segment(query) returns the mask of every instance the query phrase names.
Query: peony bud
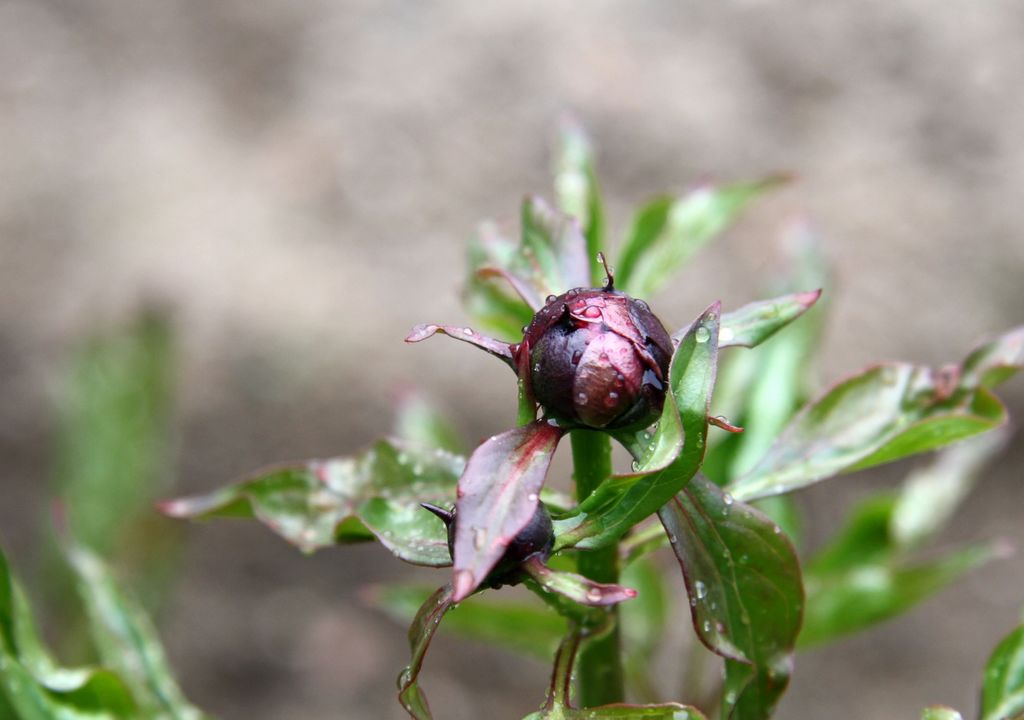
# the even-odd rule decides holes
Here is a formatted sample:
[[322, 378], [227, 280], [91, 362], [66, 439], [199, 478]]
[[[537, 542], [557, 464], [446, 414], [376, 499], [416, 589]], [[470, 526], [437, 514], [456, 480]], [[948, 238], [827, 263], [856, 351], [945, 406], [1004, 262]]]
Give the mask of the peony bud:
[[[535, 556], [542, 562], [546, 562], [551, 553], [554, 541], [554, 531], [551, 516], [543, 503], [538, 503], [537, 508], [528, 524], [520, 530], [506, 548], [504, 554], [482, 584], [491, 587], [499, 587], [505, 584], [514, 584], [521, 579], [518, 575], [522, 564]], [[447, 510], [428, 503], [420, 504], [438, 517], [446, 524], [449, 550], [454, 558], [454, 542], [456, 533], [457, 517], [455, 510]]]
[[[656, 421], [663, 407], [668, 370], [673, 351], [671, 338], [662, 324], [645, 303], [613, 290], [608, 288], [574, 289], [551, 299], [535, 316], [525, 331], [523, 343], [516, 348], [517, 353], [529, 353], [530, 382], [535, 399], [551, 418], [594, 428], [623, 429], [644, 427]], [[517, 358], [519, 367], [526, 368], [524, 358]]]

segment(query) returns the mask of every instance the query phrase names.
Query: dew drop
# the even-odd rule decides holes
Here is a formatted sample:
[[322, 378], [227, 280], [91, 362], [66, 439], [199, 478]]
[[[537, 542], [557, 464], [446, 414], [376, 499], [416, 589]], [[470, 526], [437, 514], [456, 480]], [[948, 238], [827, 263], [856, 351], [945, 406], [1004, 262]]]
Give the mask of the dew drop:
[[703, 629], [705, 633], [710, 633], [712, 627], [710, 621], [705, 620], [703, 623]]
[[584, 392], [579, 392], [577, 395], [577, 401], [581, 404], [586, 404], [588, 400], [588, 395]]
[[533, 368], [534, 372], [539, 372], [541, 369], [541, 362], [540, 364], [539, 362], [534, 364]]
[[549, 304], [557, 299], [557, 295], [551, 294], [546, 297], [545, 303]]
[[473, 335], [473, 331], [471, 328], [467, 327], [463, 329], [463, 333], [468, 336], [472, 336]]
[[649, 305], [644, 301], [639, 299], [635, 301], [637, 307], [644, 311], [649, 311], [650, 309]]
[[575, 351], [572, 356], [571, 361], [573, 365], [578, 365], [581, 359], [582, 355], [582, 351]]
[[601, 317], [602, 313], [600, 307], [589, 305], [585, 308], [584, 308], [581, 314], [586, 318], [595, 319]]
[[702, 599], [707, 596], [707, 589], [704, 583], [699, 580], [695, 582], [694, 589], [697, 600]]
[[473, 527], [473, 545], [476, 550], [480, 550], [486, 542], [487, 538], [487, 533], [486, 529], [479, 527]]
[[593, 587], [587, 591], [586, 596], [589, 601], [594, 602], [598, 602], [604, 597], [602, 592], [599, 588]]
[[538, 501], [539, 497], [537, 493], [532, 493], [528, 494], [527, 498], [529, 502], [534, 502]]
[[631, 464], [631, 467], [632, 471], [636, 472], [640, 470], [641, 465], [639, 461], [635, 460], [633, 460]]
[[781, 534], [782, 530], [780, 526], [776, 525], [774, 526], [773, 527], [773, 533], [776, 534]]
[[701, 343], [705, 343], [709, 340], [710, 336], [710, 331], [705, 327], [701, 326], [696, 329], [695, 334], [695, 338], [696, 342]]
[[723, 501], [727, 506], [731, 506], [734, 502], [734, 498], [730, 493], [726, 492], [723, 496]]

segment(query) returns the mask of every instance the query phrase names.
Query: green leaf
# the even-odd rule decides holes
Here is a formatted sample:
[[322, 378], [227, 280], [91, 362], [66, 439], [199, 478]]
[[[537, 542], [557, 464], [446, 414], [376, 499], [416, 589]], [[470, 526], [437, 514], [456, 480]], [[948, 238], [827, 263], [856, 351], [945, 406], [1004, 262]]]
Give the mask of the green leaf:
[[[554, 653], [566, 631], [566, 621], [543, 604], [501, 600], [493, 594], [479, 594], [468, 598], [448, 613], [443, 627], [446, 632], [511, 650], [515, 652], [546, 660]], [[389, 614], [400, 621], [409, 622], [415, 617], [417, 610], [433, 593], [433, 588], [416, 585], [393, 585], [374, 588], [368, 597], [370, 603], [385, 610]]]
[[951, 708], [942, 706], [931, 706], [922, 710], [921, 720], [963, 720], [962, 715]]
[[112, 670], [96, 667], [64, 668], [57, 664], [41, 642], [26, 596], [11, 573], [4, 554], [0, 549], [0, 709], [8, 712], [0, 717], [15, 717], [24, 720], [51, 720], [56, 717], [71, 720], [86, 720], [134, 718], [138, 716], [136, 702], [122, 680]]
[[735, 311], [723, 314], [720, 335], [720, 348], [739, 346], [752, 348], [760, 344], [807, 311], [816, 303], [822, 292], [820, 289], [815, 291], [794, 293], [767, 300], [754, 302], [744, 306]]
[[220, 517], [255, 517], [307, 553], [336, 543], [375, 537], [401, 560], [426, 566], [444, 566], [451, 563], [445, 529], [420, 503], [450, 504], [455, 497], [455, 484], [465, 464], [461, 457], [439, 450], [429, 452], [382, 440], [368, 451], [357, 457], [320, 460], [266, 470], [251, 478], [205, 496], [179, 499], [162, 503], [161, 511], [175, 517], [203, 518]]
[[168, 480], [168, 445], [172, 387], [172, 338], [169, 323], [163, 315], [147, 312], [122, 332], [97, 337], [76, 353], [61, 398], [61, 412], [57, 435], [58, 459], [56, 479], [74, 536], [90, 547], [106, 555], [121, 547], [130, 524], [144, 511], [150, 512], [151, 504]]
[[744, 208], [754, 199], [780, 183], [781, 178], [774, 177], [751, 183], [701, 187], [678, 199], [657, 198], [639, 211], [627, 236], [616, 266], [616, 282], [625, 292], [636, 297], [649, 297], [658, 289], [698, 250], [734, 222]]
[[636, 597], [636, 591], [616, 584], [600, 583], [575, 573], [555, 570], [545, 565], [538, 557], [534, 556], [523, 563], [523, 568], [544, 592], [559, 594], [580, 605], [595, 606], [605, 606], [617, 604]]
[[[707, 435], [707, 416], [717, 368], [720, 303], [714, 303], [693, 323], [675, 351], [670, 367], [670, 386], [657, 432], [647, 445], [635, 437], [618, 436], [637, 459], [636, 470], [633, 474], [616, 476], [603, 483], [579, 505], [575, 513], [556, 522], [556, 548], [572, 546], [589, 549], [605, 546], [618, 540], [634, 525], [655, 512], [688, 482], [698, 470], [703, 459]], [[679, 427], [686, 436], [679, 451]]]
[[579, 220], [586, 239], [586, 253], [590, 263], [590, 282], [596, 287], [602, 283], [603, 269], [597, 259], [597, 253], [603, 249], [604, 221], [603, 207], [596, 177], [594, 151], [590, 139], [580, 124], [571, 118], [567, 118], [560, 124], [558, 148], [555, 159], [555, 192], [558, 206], [563, 213]]
[[1009, 434], [1005, 429], [999, 429], [958, 443], [939, 452], [931, 463], [913, 472], [907, 479], [892, 512], [890, 531], [893, 542], [897, 545], [910, 548], [918, 546], [945, 526], [952, 517], [960, 503], [970, 491], [980, 471], [993, 457], [1005, 447]]
[[981, 720], [1016, 720], [1024, 714], [1024, 626], [1020, 626], [1003, 639], [994, 650], [986, 665], [981, 696]]
[[807, 598], [804, 625], [799, 638], [800, 647], [820, 645], [899, 615], [936, 593], [967, 571], [984, 563], [995, 555], [991, 546], [973, 546], [954, 551], [934, 559], [916, 561], [906, 557], [902, 548], [892, 543], [890, 532], [893, 512], [897, 501], [894, 493], [883, 493], [871, 497], [856, 508], [845, 526], [828, 545], [807, 563], [804, 576]]
[[465, 449], [457, 431], [426, 398], [423, 394], [414, 392], [404, 396], [399, 404], [395, 424], [395, 437], [405, 444], [426, 450], [438, 448], [457, 455], [464, 454]]
[[984, 383], [1005, 378], [1011, 370], [1019, 369], [1024, 362], [1016, 348], [1022, 334], [1020, 328], [975, 351], [961, 367], [938, 371], [905, 363], [881, 364], [843, 381], [801, 410], [753, 470], [729, 485], [736, 498], [748, 500], [789, 492], [840, 473], [855, 471], [933, 449], [994, 428], [1005, 422], [1005, 410]]
[[414, 720], [432, 720], [432, 715], [425, 695], [418, 684], [418, 676], [421, 670], [424, 658], [432, 638], [444, 616], [452, 606], [452, 589], [450, 584], [446, 584], [434, 592], [419, 609], [409, 629], [408, 636], [412, 657], [410, 663], [398, 676], [399, 701]]
[[674, 703], [651, 705], [638, 705], [622, 704], [608, 705], [580, 710], [570, 708], [558, 707], [551, 710], [532, 713], [523, 720], [597, 720], [603, 718], [625, 720], [706, 720], [705, 716], [695, 708]]
[[658, 512], [682, 569], [690, 600], [692, 618], [698, 637], [713, 652], [727, 659], [723, 715], [738, 720], [751, 720], [770, 717], [790, 678], [793, 649], [800, 628], [804, 599], [799, 565], [794, 549], [779, 527], [757, 510], [736, 501], [699, 473], [682, 492]]
[[635, 696], [643, 700], [651, 700], [658, 696], [653, 688], [651, 676], [657, 651], [663, 639], [669, 613], [669, 602], [662, 569], [649, 558], [642, 558], [625, 566], [621, 578], [622, 583], [637, 590], [636, 599], [621, 605], [618, 612], [624, 650], [624, 663], [627, 679], [635, 691]]
[[147, 717], [165, 718], [177, 720], [199, 720], [208, 717], [187, 701], [174, 678], [154, 627], [140, 606], [119, 588], [111, 574], [98, 557], [82, 546], [68, 549], [68, 558], [77, 575], [79, 593], [84, 605], [94, 643], [104, 664], [115, 670], [130, 686], [143, 714]]
[[572, 674], [580, 645], [587, 633], [571, 622], [568, 632], [560, 644], [556, 654], [546, 701], [540, 710], [527, 716], [523, 720], [589, 720], [595, 718], [620, 718], [624, 719], [643, 718], [674, 720], [705, 720], [704, 716], [694, 708], [673, 703], [654, 705], [634, 705], [616, 704], [578, 710], [571, 707]]

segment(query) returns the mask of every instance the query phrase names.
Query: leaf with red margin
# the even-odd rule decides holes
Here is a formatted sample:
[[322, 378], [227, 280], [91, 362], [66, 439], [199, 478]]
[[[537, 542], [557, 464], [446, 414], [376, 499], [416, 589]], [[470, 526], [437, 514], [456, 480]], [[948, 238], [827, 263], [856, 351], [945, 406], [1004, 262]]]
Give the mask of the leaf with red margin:
[[752, 348], [760, 344], [811, 308], [818, 300], [823, 290], [819, 290], [789, 294], [770, 299], [750, 303], [734, 311], [722, 314], [719, 344], [720, 348], [739, 346]]
[[418, 343], [438, 333], [473, 345], [496, 357], [504, 362], [515, 371], [516, 369], [513, 357], [512, 346], [508, 343], [484, 335], [468, 327], [443, 326], [432, 324], [421, 324], [413, 327], [405, 339], [405, 343]]
[[788, 683], [795, 642], [801, 626], [804, 596], [798, 559], [792, 545], [775, 523], [762, 513], [734, 499], [699, 473], [659, 514], [682, 570], [690, 600], [693, 623], [699, 639], [711, 650], [726, 659], [725, 716], [737, 720], [758, 720], [769, 717]]
[[794, 418], [756, 466], [729, 486], [736, 498], [748, 500], [789, 492], [837, 474], [858, 470], [928, 451], [1000, 426], [1006, 419], [1005, 409], [989, 389], [1024, 367], [1024, 326], [1007, 333], [973, 351], [962, 365], [937, 370], [905, 363], [890, 363], [872, 367], [838, 384], [802, 409]]
[[637, 593], [635, 590], [615, 584], [600, 583], [574, 573], [554, 570], [548, 567], [537, 557], [532, 557], [523, 564], [523, 569], [546, 591], [560, 594], [580, 604], [591, 606], [605, 606], [614, 605], [636, 597]]
[[479, 446], [470, 457], [458, 485], [456, 536], [454, 546], [454, 599], [457, 603], [473, 592], [483, 581], [501, 558], [512, 539], [533, 517], [553, 454], [565, 430], [544, 420], [538, 420], [492, 437]]
[[424, 658], [433, 637], [444, 615], [453, 605], [451, 584], [445, 584], [432, 594], [420, 608], [409, 629], [408, 636], [412, 657], [410, 663], [398, 676], [399, 701], [414, 720], [432, 720], [432, 715], [425, 695], [417, 682]]

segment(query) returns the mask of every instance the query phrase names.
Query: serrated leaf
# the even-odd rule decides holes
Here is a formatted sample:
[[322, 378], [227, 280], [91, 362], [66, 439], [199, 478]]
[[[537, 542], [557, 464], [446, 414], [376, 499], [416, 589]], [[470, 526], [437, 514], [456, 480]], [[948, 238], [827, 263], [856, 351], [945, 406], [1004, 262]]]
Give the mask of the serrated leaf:
[[441, 621], [452, 605], [452, 589], [450, 584], [446, 584], [434, 592], [421, 607], [409, 628], [408, 637], [412, 657], [410, 663], [398, 676], [399, 701], [414, 720], [432, 720], [432, 715], [425, 695], [418, 684], [418, 678], [429, 645]]
[[817, 301], [823, 291], [819, 290], [795, 293], [748, 304], [735, 311], [723, 314], [721, 322], [720, 348], [740, 346], [750, 348], [756, 347], [811, 308]]
[[800, 411], [754, 469], [731, 484], [730, 491], [738, 498], [748, 500], [788, 492], [837, 474], [858, 470], [930, 450], [1000, 426], [1005, 420], [1005, 410], [984, 383], [1004, 379], [1024, 363], [1019, 350], [1021, 331], [1015, 330], [973, 352], [962, 367], [938, 371], [901, 362], [872, 367], [838, 384]]
[[0, 717], [15, 717], [24, 720], [50, 720], [58, 718], [89, 720], [134, 718], [139, 715], [136, 703], [122, 679], [109, 669], [96, 667], [65, 668], [57, 664], [40, 640], [32, 613], [23, 590], [11, 574], [4, 554], [0, 549], [0, 710], [6, 709], [9, 714]]
[[603, 269], [597, 259], [597, 253], [603, 249], [604, 221], [603, 206], [597, 181], [593, 146], [583, 127], [572, 118], [565, 118], [559, 127], [559, 141], [555, 161], [555, 192], [558, 206], [562, 212], [578, 219], [586, 239], [586, 256], [590, 263], [590, 281], [596, 286], [602, 282]]
[[615, 476], [603, 483], [579, 505], [575, 513], [556, 522], [556, 548], [572, 546], [588, 549], [600, 547], [618, 540], [634, 525], [655, 512], [691, 479], [703, 461], [707, 435], [707, 417], [717, 369], [720, 304], [715, 302], [694, 322], [677, 347], [670, 366], [669, 383], [664, 410], [655, 435], [645, 442], [633, 436], [618, 436], [637, 460], [636, 471], [630, 474]]
[[1004, 638], [995, 648], [986, 665], [981, 696], [981, 720], [1018, 720], [1024, 713], [1024, 626], [1020, 626]]
[[[553, 654], [566, 631], [566, 620], [542, 604], [497, 599], [493, 593], [469, 597], [448, 613], [443, 627], [445, 632], [504, 648], [533, 657], [546, 660]], [[392, 585], [374, 588], [368, 597], [370, 604], [381, 608], [398, 620], [409, 622], [415, 617], [417, 611], [435, 590], [431, 587], [415, 585]]]
[[188, 702], [174, 678], [156, 631], [140, 605], [120, 589], [109, 571], [98, 557], [83, 547], [73, 547], [68, 550], [68, 558], [77, 576], [78, 590], [89, 621], [89, 629], [102, 662], [115, 670], [130, 686], [144, 716], [177, 720], [205, 720], [207, 716]]
[[457, 518], [454, 548], [453, 596], [457, 602], [469, 596], [486, 578], [516, 535], [533, 517], [553, 454], [565, 430], [540, 419], [492, 437], [480, 445], [470, 457], [458, 482]]
[[779, 184], [781, 178], [775, 177], [752, 183], [701, 187], [678, 199], [658, 198], [640, 210], [634, 220], [618, 259], [616, 280], [619, 287], [635, 297], [649, 297], [656, 291], [698, 250], [734, 222], [741, 212], [752, 200]]
[[202, 518], [223, 517], [255, 517], [306, 553], [341, 542], [375, 537], [400, 559], [418, 565], [443, 566], [451, 563], [445, 529], [419, 503], [450, 504], [455, 497], [455, 484], [465, 464], [461, 457], [439, 450], [428, 452], [389, 441], [381, 441], [360, 456], [319, 460], [265, 470], [249, 479], [207, 495], [164, 502], [160, 510], [174, 517]]
[[738, 720], [751, 720], [770, 717], [789, 680], [793, 650], [801, 622], [804, 597], [798, 560], [792, 545], [773, 522], [757, 510], [735, 501], [709, 480], [698, 474], [689, 485], [658, 512], [684, 574], [696, 634], [711, 651], [727, 659], [723, 716]]

